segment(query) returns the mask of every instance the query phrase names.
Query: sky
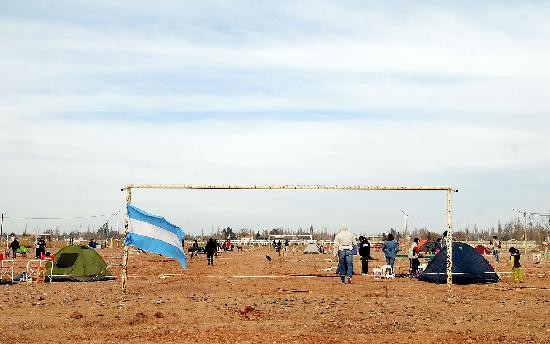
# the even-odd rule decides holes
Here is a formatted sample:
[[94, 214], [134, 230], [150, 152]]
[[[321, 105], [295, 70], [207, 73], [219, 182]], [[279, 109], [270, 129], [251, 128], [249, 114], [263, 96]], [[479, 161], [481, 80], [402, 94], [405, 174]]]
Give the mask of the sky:
[[[511, 208], [532, 212], [549, 212], [550, 165], [550, 3], [542, 1], [390, 1], [54, 1], [0, 1], [0, 212], [6, 213], [5, 232], [39, 232], [54, 225], [66, 232], [117, 220], [114, 216], [79, 218], [125, 211], [124, 193], [119, 190], [129, 183], [235, 184], [446, 185], [460, 190], [453, 195], [453, 224], [456, 229], [495, 226], [522, 216]], [[375, 233], [404, 228], [406, 211], [408, 228], [427, 228], [441, 233], [447, 224], [445, 192], [319, 191], [254, 191], [140, 190], [133, 192], [133, 205], [163, 216], [192, 234], [223, 228], [324, 228], [335, 232], [343, 222], [357, 233]], [[29, 220], [33, 217], [63, 217], [59, 220]]]

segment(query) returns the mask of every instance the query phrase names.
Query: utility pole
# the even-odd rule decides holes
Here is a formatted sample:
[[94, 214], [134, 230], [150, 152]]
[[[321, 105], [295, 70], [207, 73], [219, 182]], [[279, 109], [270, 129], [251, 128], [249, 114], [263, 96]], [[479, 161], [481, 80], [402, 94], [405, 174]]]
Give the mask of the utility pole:
[[401, 211], [405, 217], [404, 232], [404, 233], [405, 242], [408, 246], [409, 242], [408, 223], [408, 217], [409, 215], [402, 210]]
[[116, 227], [117, 229], [117, 236], [121, 235], [120, 234], [119, 225], [120, 219], [119, 221], [120, 217], [120, 208], [117, 212], [116, 216], [117, 215]]
[[[0, 243], [1, 243], [3, 236], [3, 229], [4, 215], [5, 215], [8, 213], [6, 212], [2, 213], [1, 214], [0, 231]], [[8, 250], [8, 239], [6, 235], [6, 250]]]
[[527, 252], [527, 213], [526, 211], [522, 211], [515, 208], [512, 209], [522, 214], [524, 218], [524, 254], [528, 253]]
[[8, 214], [7, 213], [6, 211], [5, 213], [1, 213], [0, 231], [0, 239], [3, 235], [3, 229], [4, 215]]

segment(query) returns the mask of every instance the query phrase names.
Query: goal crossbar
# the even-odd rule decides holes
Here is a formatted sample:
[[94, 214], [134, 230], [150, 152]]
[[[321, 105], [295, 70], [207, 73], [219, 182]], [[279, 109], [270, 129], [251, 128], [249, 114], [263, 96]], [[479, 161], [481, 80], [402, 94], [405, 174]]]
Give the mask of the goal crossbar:
[[403, 190], [419, 191], [424, 190], [434, 190], [458, 192], [458, 190], [448, 186], [396, 186], [374, 185], [220, 185], [198, 184], [130, 184], [120, 190], [122, 191], [132, 189], [189, 189], [212, 190], [237, 190], [241, 189], [246, 190], [254, 189], [263, 190], [282, 190], [286, 189], [291, 190], [396, 190], [394, 191]]

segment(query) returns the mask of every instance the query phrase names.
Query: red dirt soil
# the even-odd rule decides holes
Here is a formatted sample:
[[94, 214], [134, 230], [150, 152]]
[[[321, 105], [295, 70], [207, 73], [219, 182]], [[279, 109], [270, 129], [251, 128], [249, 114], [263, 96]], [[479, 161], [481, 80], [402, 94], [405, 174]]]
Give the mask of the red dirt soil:
[[[241, 252], [226, 252], [215, 258], [215, 266], [207, 266], [205, 256], [188, 260], [188, 270], [181, 270], [177, 262], [154, 254], [132, 253], [129, 263], [128, 293], [123, 295], [120, 286], [120, 267], [111, 268], [117, 279], [113, 281], [84, 283], [58, 282], [53, 283], [1, 285], [2, 301], [0, 305], [0, 343], [69, 343], [80, 341], [95, 343], [203, 342], [220, 343], [337, 343], [343, 342], [408, 343], [436, 342], [441, 343], [550, 343], [550, 262], [532, 264], [530, 255], [523, 257], [525, 280], [523, 284], [512, 284], [506, 259], [496, 266], [497, 272], [504, 272], [501, 282], [495, 284], [453, 286], [453, 297], [447, 301], [447, 287], [405, 278], [378, 281], [369, 276], [355, 275], [351, 285], [341, 285], [334, 272], [336, 262], [328, 255], [303, 255], [299, 249], [283, 258], [267, 248], [255, 248]], [[99, 251], [107, 263], [121, 263], [122, 249], [107, 249]], [[27, 258], [17, 258], [16, 273], [24, 271]], [[397, 261], [398, 272], [408, 270], [408, 260]], [[382, 265], [380, 252], [376, 252], [371, 267]], [[360, 262], [355, 260], [355, 273], [360, 272]], [[270, 262], [266, 258], [266, 253], [274, 259]]]

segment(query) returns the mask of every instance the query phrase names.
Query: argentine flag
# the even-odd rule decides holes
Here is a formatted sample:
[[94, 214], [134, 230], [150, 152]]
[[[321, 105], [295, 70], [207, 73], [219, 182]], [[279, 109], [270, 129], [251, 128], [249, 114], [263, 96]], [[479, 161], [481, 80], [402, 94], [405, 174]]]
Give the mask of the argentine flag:
[[178, 260], [184, 269], [186, 266], [186, 258], [183, 250], [182, 243], [185, 234], [182, 229], [170, 223], [162, 217], [147, 213], [131, 205], [127, 205], [127, 209], [129, 221], [129, 230], [126, 236], [125, 245], [131, 245], [137, 248], [156, 253]]

